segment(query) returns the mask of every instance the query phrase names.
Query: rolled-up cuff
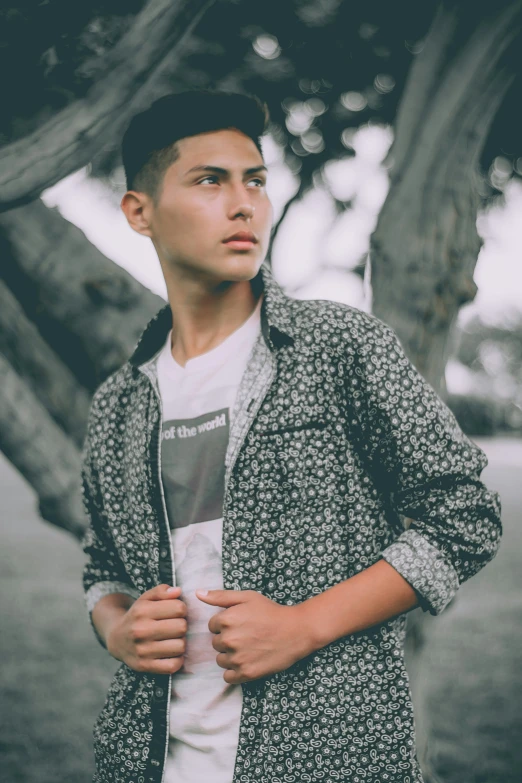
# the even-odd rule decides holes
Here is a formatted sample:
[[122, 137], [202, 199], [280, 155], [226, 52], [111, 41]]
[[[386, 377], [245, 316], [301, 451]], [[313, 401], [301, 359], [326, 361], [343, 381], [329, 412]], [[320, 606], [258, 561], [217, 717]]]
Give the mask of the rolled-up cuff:
[[84, 598], [87, 610], [90, 614], [98, 601], [105, 596], [114, 593], [124, 593], [136, 599], [140, 596], [140, 592], [126, 583], [115, 581], [107, 581], [103, 582], [98, 582], [92, 585], [84, 595]]
[[453, 598], [459, 587], [459, 581], [457, 572], [444, 554], [421, 534], [415, 530], [409, 529], [402, 533], [398, 538], [381, 553], [382, 558], [398, 571], [409, 584], [415, 589], [419, 596], [419, 603], [423, 611], [428, 611], [433, 615], [439, 615]]

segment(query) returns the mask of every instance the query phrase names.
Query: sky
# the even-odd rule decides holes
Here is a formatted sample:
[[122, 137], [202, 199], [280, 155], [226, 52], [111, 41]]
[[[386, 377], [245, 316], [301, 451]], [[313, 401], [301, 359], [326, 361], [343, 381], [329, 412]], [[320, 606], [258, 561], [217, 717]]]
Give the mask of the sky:
[[[272, 263], [275, 277], [287, 292], [298, 298], [332, 299], [366, 310], [370, 309], [370, 297], [360, 278], [347, 272], [368, 250], [369, 240], [388, 190], [387, 169], [381, 164], [392, 141], [391, 130], [377, 126], [366, 126], [357, 131], [350, 140], [356, 155], [327, 165], [326, 177], [330, 190], [336, 197], [353, 200], [353, 207], [333, 224], [334, 212], [331, 200], [325, 191], [317, 188], [290, 209], [279, 231], [273, 251]], [[120, 197], [89, 175], [89, 166], [74, 173], [43, 193], [41, 198], [47, 206], [56, 206], [64, 217], [79, 227], [100, 251], [127, 270], [143, 284], [166, 299], [166, 290], [158, 259], [151, 241], [131, 230], [119, 206]], [[478, 259], [474, 277], [479, 289], [474, 302], [461, 309], [462, 323], [478, 312], [485, 321], [502, 324], [511, 314], [522, 313], [522, 184], [513, 181], [508, 186], [504, 205], [496, 206], [479, 216], [477, 227], [485, 242]], [[269, 170], [267, 190], [274, 207], [274, 221], [278, 218], [286, 202], [297, 189], [297, 180], [284, 163], [281, 150], [270, 135], [263, 139], [264, 156]], [[327, 263], [327, 270], [318, 272], [320, 261]]]

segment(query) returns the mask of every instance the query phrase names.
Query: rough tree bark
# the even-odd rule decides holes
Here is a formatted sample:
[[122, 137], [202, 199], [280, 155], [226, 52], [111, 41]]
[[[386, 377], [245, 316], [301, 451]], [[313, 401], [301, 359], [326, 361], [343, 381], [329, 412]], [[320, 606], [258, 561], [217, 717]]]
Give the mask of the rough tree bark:
[[[477, 213], [481, 205], [481, 176], [478, 163], [492, 123], [514, 76], [505, 64], [504, 56], [520, 35], [522, 3], [518, 1], [497, 9], [491, 8], [491, 16], [479, 19], [470, 5], [440, 6], [422, 50], [410, 71], [396, 121], [394, 142], [387, 158], [391, 171], [389, 192], [371, 240], [370, 259], [373, 312], [395, 329], [409, 357], [427, 380], [444, 396], [446, 391], [444, 371], [451, 348], [452, 332], [460, 307], [474, 298], [476, 291], [473, 274], [481, 245], [476, 226]], [[406, 651], [415, 706], [418, 752], [426, 783], [437, 781], [428, 752], [429, 720], [422, 674], [422, 649], [429, 636], [432, 618], [418, 609], [408, 615]]]

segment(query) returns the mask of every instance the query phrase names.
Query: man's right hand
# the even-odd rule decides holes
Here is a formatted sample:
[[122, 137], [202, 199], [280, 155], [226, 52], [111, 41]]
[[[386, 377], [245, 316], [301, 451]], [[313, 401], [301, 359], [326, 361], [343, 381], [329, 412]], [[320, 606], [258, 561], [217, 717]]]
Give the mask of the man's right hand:
[[176, 672], [183, 666], [186, 641], [185, 636], [187, 629], [187, 605], [178, 598], [182, 590], [178, 585], [173, 593], [167, 594], [168, 584], [161, 584], [144, 593], [120, 616], [112, 624], [106, 638], [107, 649], [111, 655], [136, 671], [160, 674], [171, 674]]

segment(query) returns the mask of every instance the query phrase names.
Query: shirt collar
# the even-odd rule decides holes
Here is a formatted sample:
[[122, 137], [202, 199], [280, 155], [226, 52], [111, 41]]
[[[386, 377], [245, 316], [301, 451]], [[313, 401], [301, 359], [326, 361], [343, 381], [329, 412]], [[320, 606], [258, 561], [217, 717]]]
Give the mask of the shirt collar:
[[[264, 290], [264, 295], [260, 315], [262, 333], [270, 349], [275, 350], [288, 342], [293, 343], [294, 335], [292, 313], [289, 305], [293, 300], [285, 294], [281, 287], [276, 281], [266, 259], [265, 259], [255, 277], [250, 281], [255, 295], [260, 295]], [[148, 323], [142, 333], [129, 359], [130, 365], [137, 367], [148, 361], [163, 347], [169, 331], [172, 326], [172, 311], [168, 302]]]

